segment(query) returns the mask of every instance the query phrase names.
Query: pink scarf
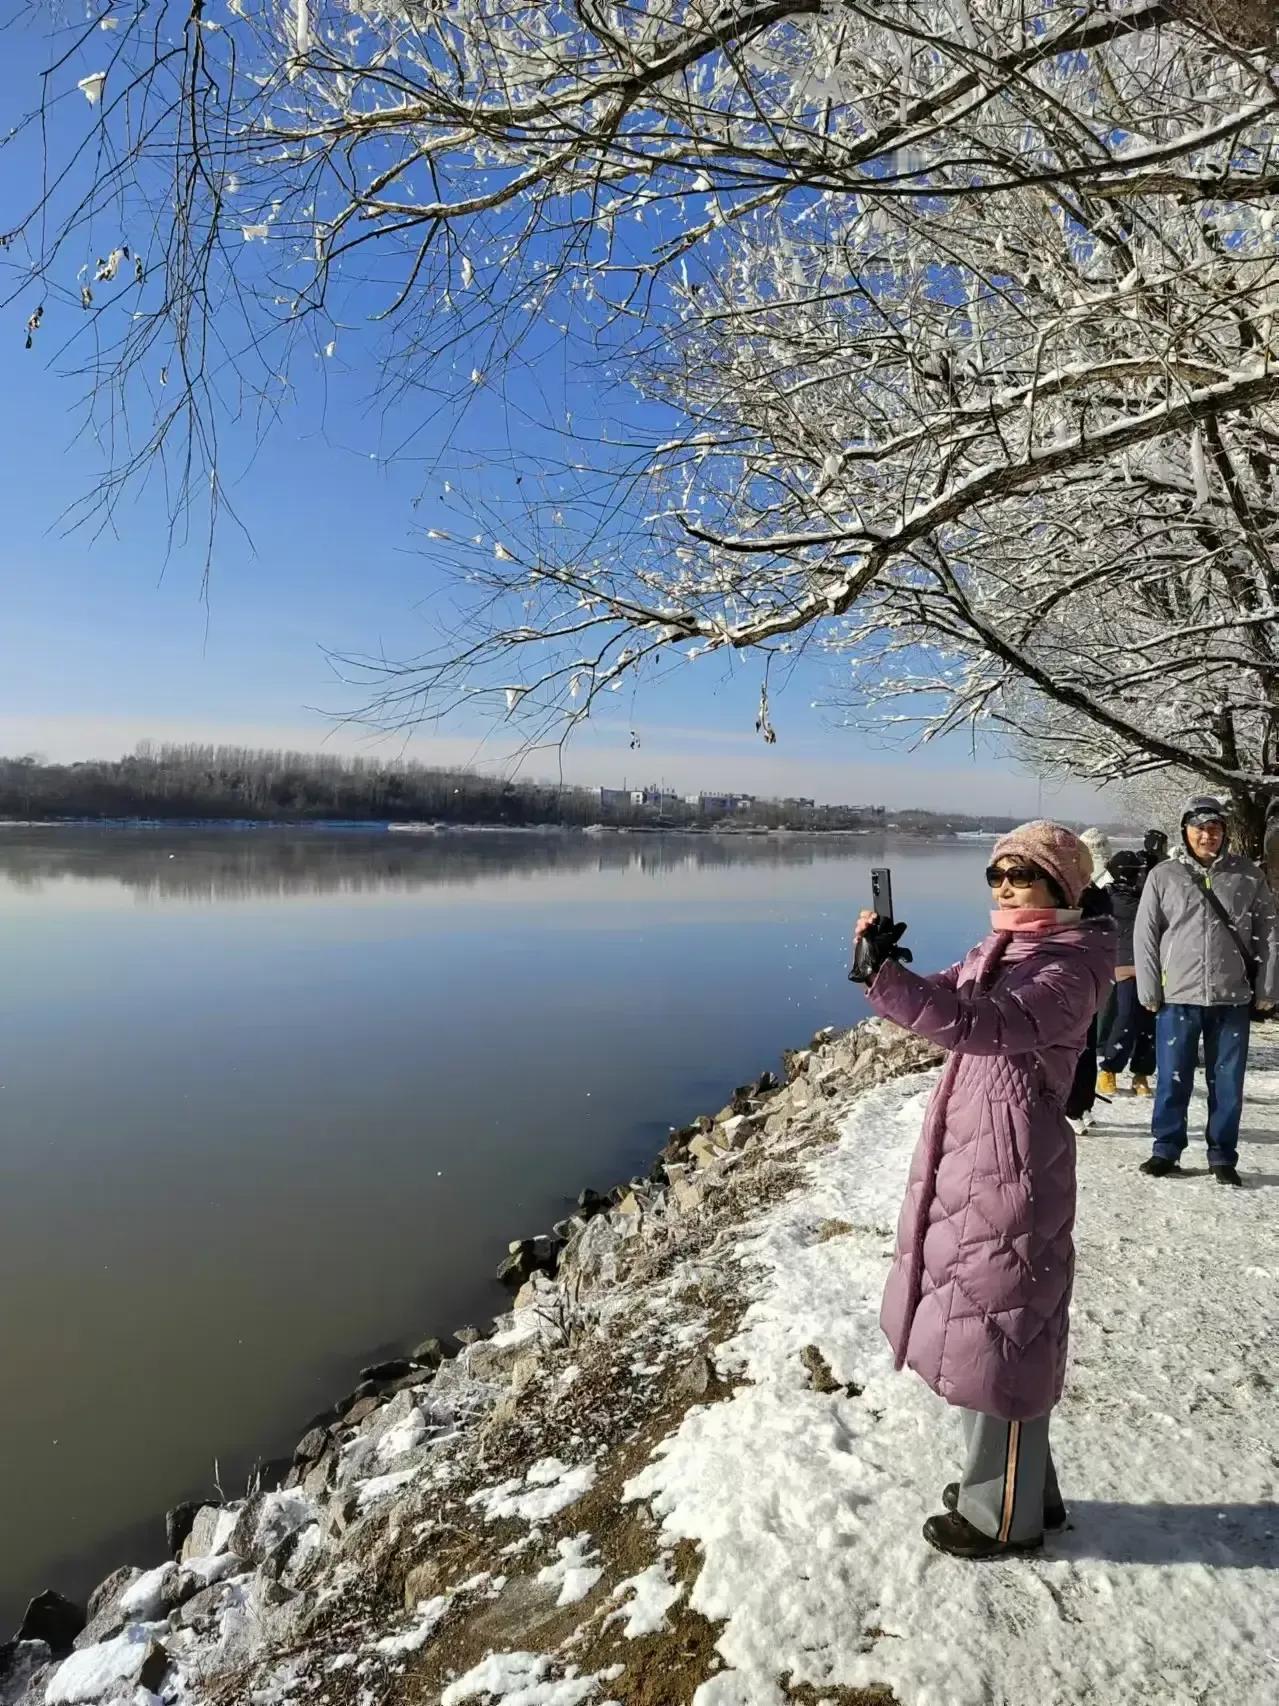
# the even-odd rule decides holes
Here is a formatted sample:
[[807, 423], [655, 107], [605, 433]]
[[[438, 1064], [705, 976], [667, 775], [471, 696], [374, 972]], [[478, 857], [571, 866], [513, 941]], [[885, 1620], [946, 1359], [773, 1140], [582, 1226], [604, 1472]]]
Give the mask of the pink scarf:
[[1082, 915], [1080, 909], [1038, 908], [1023, 908], [1019, 909], [996, 909], [991, 912], [991, 928], [996, 932], [1032, 933], [1043, 934], [1068, 925], [1078, 923]]

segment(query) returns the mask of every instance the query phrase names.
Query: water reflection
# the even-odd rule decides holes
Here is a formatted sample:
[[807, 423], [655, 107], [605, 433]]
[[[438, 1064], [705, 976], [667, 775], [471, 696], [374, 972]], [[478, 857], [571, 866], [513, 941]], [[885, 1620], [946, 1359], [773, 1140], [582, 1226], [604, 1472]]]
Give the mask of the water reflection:
[[[327, 894], [407, 893], [440, 885], [474, 886], [501, 877], [611, 874], [665, 876], [725, 868], [789, 871], [833, 861], [873, 861], [884, 844], [882, 838], [853, 836], [620, 834], [469, 832], [422, 834], [273, 830], [67, 830], [9, 830], [0, 835], [0, 881], [29, 892], [60, 882], [116, 883], [142, 901], [224, 902], [239, 899]], [[954, 843], [919, 843], [911, 851], [942, 853]]]

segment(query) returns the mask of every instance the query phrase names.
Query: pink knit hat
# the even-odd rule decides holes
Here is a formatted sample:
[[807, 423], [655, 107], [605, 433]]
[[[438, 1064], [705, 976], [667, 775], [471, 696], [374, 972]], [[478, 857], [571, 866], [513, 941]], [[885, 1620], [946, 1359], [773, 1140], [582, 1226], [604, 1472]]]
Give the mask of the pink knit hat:
[[1013, 830], [998, 840], [993, 851], [993, 862], [1013, 855], [1023, 857], [1053, 879], [1063, 894], [1067, 908], [1077, 908], [1084, 888], [1091, 879], [1093, 868], [1092, 855], [1080, 837], [1061, 824], [1045, 820], [1035, 820]]

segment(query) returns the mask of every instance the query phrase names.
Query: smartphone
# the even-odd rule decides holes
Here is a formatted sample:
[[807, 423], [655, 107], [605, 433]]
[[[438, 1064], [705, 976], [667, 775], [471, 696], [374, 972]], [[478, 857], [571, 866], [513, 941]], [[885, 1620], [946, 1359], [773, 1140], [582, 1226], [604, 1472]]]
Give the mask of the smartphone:
[[891, 923], [894, 919], [891, 874], [890, 868], [881, 868], [871, 869], [872, 909], [883, 919]]
[[[894, 919], [890, 869], [883, 867], [875, 867], [871, 872], [872, 909], [883, 919], [891, 923]], [[854, 945], [852, 966], [848, 974], [850, 981], [869, 983], [872, 974], [861, 941]]]

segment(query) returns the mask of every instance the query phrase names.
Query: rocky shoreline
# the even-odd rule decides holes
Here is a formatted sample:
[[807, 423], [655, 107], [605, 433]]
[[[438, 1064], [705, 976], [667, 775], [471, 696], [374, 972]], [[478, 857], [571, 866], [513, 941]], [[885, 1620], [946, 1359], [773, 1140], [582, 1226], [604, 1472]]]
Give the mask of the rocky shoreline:
[[[461, 1328], [450, 1345], [430, 1338], [401, 1357], [364, 1368], [352, 1392], [308, 1423], [289, 1462], [270, 1465], [244, 1499], [175, 1507], [165, 1520], [170, 1560], [154, 1570], [116, 1569], [79, 1609], [52, 1592], [34, 1599], [17, 1637], [0, 1649], [0, 1706], [172, 1706], [203, 1701], [272, 1706], [296, 1696], [374, 1706], [388, 1678], [413, 1674], [412, 1700], [442, 1701], [498, 1641], [518, 1647], [536, 1672], [569, 1586], [596, 1589], [611, 1567], [602, 1533], [613, 1535], [622, 1569], [638, 1539], [612, 1488], [610, 1511], [592, 1514], [593, 1554], [580, 1545], [581, 1507], [595, 1502], [689, 1406], [714, 1400], [719, 1379], [712, 1350], [732, 1326], [735, 1305], [724, 1242], [743, 1214], [794, 1188], [803, 1154], [833, 1139], [832, 1106], [938, 1059], [931, 1049], [877, 1020], [843, 1033], [827, 1030], [784, 1058], [784, 1082], [769, 1072], [737, 1091], [723, 1109], [674, 1132], [651, 1170], [603, 1196], [589, 1190], [550, 1234], [514, 1242], [498, 1274], [515, 1292], [512, 1309], [484, 1330]], [[647, 1662], [644, 1640], [631, 1639], [611, 1691], [617, 1700], [647, 1700], [639, 1671], [624, 1688], [624, 1671]], [[674, 1593], [674, 1572], [695, 1563], [666, 1559], [639, 1595]], [[818, 1349], [808, 1346], [803, 1363], [818, 1392], [838, 1388]], [[651, 1350], [655, 1306], [668, 1341], [675, 1320], [680, 1356]], [[672, 1293], [673, 1274], [696, 1281]]]

